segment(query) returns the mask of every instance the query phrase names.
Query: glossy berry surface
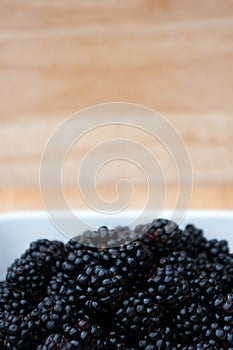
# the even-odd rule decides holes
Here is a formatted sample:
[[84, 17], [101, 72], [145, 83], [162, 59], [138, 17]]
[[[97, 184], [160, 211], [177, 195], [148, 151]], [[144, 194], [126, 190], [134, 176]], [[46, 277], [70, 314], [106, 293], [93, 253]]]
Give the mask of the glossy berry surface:
[[0, 350], [206, 350], [233, 350], [233, 256], [225, 240], [207, 239], [202, 229], [197, 228], [192, 224], [187, 225], [183, 230], [175, 223], [166, 219], [155, 219], [152, 223], [138, 226], [133, 230], [128, 227], [118, 227], [112, 230], [103, 225], [97, 231], [87, 231], [83, 235], [75, 237], [66, 243], [44, 239], [32, 242], [30, 246], [8, 269], [5, 280], [0, 283]]

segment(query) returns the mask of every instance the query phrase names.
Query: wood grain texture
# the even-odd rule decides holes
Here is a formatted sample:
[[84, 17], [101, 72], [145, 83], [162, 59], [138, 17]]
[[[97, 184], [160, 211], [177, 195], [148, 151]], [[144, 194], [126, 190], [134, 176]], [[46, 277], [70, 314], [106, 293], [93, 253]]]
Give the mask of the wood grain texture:
[[[95, 104], [112, 101], [132, 102], [153, 108], [165, 116], [177, 129], [184, 140], [191, 155], [194, 172], [195, 185], [197, 189], [191, 203], [192, 207], [232, 208], [233, 164], [232, 160], [233, 140], [233, 0], [196, 0], [126, 0], [122, 2], [110, 0], [103, 0], [97, 3], [93, 0], [79, 1], [72, 0], [51, 2], [47, 0], [34, 1], [24, 0], [2, 0], [0, 16], [0, 191], [1, 200], [0, 210], [5, 210], [40, 207], [41, 203], [38, 194], [38, 176], [41, 156], [48, 139], [58, 125], [69, 116], [79, 110]], [[96, 140], [97, 136], [81, 144], [71, 161], [82, 157]], [[172, 188], [174, 180], [165, 164], [165, 171], [168, 183]], [[135, 175], [139, 185], [138, 194], [142, 190], [139, 176]], [[151, 144], [149, 137], [144, 140], [146, 147]], [[104, 178], [101, 185], [109, 186], [108, 180]], [[68, 176], [72, 177], [72, 171]]]
[[[233, 186], [227, 185], [222, 186], [212, 185], [197, 185], [193, 190], [190, 203], [188, 208], [193, 209], [216, 209], [223, 210], [225, 209], [232, 210], [233, 206]], [[2, 199], [0, 203], [0, 212], [5, 212], [14, 210], [30, 210], [45, 209], [41, 196], [39, 189], [21, 188], [2, 188], [0, 191], [0, 196]], [[67, 194], [68, 202], [71, 208], [84, 209], [90, 209], [84, 202], [80, 196], [71, 189]], [[132, 209], [142, 209], [142, 198], [145, 199], [145, 188], [138, 186], [135, 191], [135, 199], [130, 207]], [[167, 187], [168, 195], [164, 204], [164, 208], [174, 208], [174, 203], [177, 193], [177, 189], [172, 186]], [[105, 199], [112, 199], [112, 196], [108, 195], [113, 191], [106, 186], [102, 189], [101, 193]], [[155, 203], [155, 208], [158, 209], [163, 208], [157, 203]]]

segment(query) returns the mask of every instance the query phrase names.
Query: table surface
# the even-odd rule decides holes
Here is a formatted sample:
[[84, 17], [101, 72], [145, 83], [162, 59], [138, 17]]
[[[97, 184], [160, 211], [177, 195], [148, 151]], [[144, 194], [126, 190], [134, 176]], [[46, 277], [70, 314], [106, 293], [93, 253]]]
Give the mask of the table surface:
[[[192, 208], [233, 209], [233, 97], [233, 0], [208, 0], [204, 1], [170, 0], [126, 0], [122, 2], [110, 0], [105, 0], [100, 3], [93, 0], [80, 1], [72, 0], [51, 2], [47, 0], [32, 2], [28, 0], [3, 0], [1, 4], [0, 21], [0, 164], [0, 211], [42, 208], [42, 203], [38, 183], [40, 160], [45, 145], [57, 126], [68, 117], [79, 110], [95, 104], [113, 101], [131, 102], [147, 106], [158, 111], [168, 119], [180, 133], [190, 153], [194, 172], [194, 189], [190, 204]], [[167, 183], [168, 197], [165, 205], [170, 206], [175, 194], [173, 181], [169, 178]], [[136, 198], [133, 205], [138, 208], [145, 190], [139, 180]], [[84, 156], [91, 143], [80, 146], [78, 156]], [[80, 197], [72, 196], [72, 190], [69, 198], [82, 207]], [[108, 194], [110, 183], [102, 184], [104, 194]], [[143, 145], [150, 146], [150, 141], [146, 138]], [[170, 173], [165, 165], [165, 174]], [[91, 141], [97, 142], [98, 136]]]

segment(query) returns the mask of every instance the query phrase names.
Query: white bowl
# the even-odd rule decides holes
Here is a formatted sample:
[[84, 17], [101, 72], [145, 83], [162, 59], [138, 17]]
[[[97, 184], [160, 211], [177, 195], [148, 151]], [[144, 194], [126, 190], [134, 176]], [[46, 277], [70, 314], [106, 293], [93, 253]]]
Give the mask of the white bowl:
[[[4, 278], [7, 268], [29, 245], [31, 241], [41, 238], [56, 239], [66, 241], [67, 239], [52, 223], [46, 213], [41, 211], [31, 211], [29, 212], [21, 212], [2, 214], [0, 216], [0, 235], [1, 239], [0, 250], [0, 280]], [[221, 211], [189, 210], [179, 225], [183, 227], [188, 223], [193, 223], [198, 227], [204, 229], [205, 235], [209, 238], [225, 239], [229, 241], [230, 248], [233, 250], [233, 211]], [[113, 215], [103, 222], [103, 215], [96, 215], [87, 211], [80, 211], [78, 215], [80, 219], [88, 220], [95, 226], [107, 225], [113, 227], [120, 225], [124, 225], [138, 216], [136, 211], [131, 211], [126, 214], [121, 214]], [[151, 213], [143, 217], [144, 222], [151, 222], [155, 216]], [[161, 213], [159, 217], [171, 218], [172, 212], [168, 210]], [[77, 234], [83, 233], [78, 231], [82, 228], [77, 228]]]

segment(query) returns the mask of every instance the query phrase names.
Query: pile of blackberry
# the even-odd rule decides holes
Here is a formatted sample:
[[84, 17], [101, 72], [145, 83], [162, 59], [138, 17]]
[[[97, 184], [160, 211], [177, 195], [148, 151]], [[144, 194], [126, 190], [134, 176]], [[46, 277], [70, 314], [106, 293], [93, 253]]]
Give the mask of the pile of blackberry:
[[30, 247], [9, 267], [4, 281], [0, 282], [0, 350], [157, 350], [205, 350], [233, 350], [233, 256], [230, 252], [226, 241], [207, 240], [201, 230], [192, 225], [187, 225], [183, 231], [174, 222], [163, 219], [156, 219], [151, 224], [137, 226], [133, 231], [127, 227], [119, 227], [111, 230], [104, 226], [95, 231], [88, 231], [65, 243], [43, 239], [32, 243]]

